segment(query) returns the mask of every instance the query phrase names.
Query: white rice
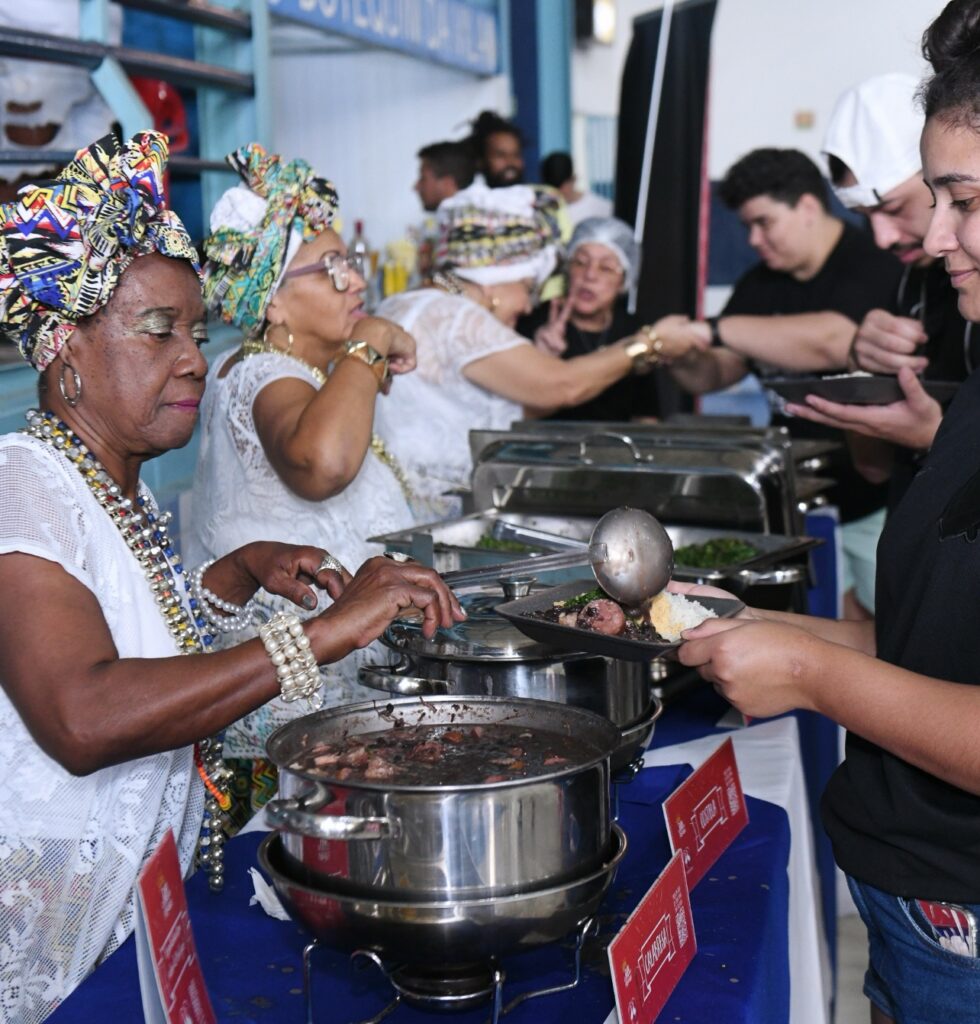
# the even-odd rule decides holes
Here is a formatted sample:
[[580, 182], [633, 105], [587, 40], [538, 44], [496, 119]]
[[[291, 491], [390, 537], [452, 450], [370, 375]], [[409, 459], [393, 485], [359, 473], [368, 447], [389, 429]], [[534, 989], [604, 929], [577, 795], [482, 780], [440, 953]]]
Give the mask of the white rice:
[[672, 642], [680, 640], [682, 631], [692, 628], [709, 618], [717, 617], [717, 613], [698, 602], [683, 595], [665, 591], [652, 599], [649, 610], [649, 618], [655, 630], [666, 640]]

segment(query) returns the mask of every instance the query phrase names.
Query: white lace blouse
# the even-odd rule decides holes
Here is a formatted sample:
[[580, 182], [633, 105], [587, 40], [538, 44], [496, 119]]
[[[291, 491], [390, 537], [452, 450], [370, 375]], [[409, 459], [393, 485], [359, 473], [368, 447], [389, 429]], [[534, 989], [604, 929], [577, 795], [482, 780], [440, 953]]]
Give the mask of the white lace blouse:
[[418, 497], [417, 520], [445, 518], [459, 513], [460, 499], [445, 496], [446, 491], [469, 486], [472, 469], [468, 435], [471, 429], [505, 429], [524, 415], [521, 406], [472, 383], [462, 374], [467, 365], [487, 356], [530, 343], [497, 320], [491, 313], [468, 298], [451, 295], [437, 289], [422, 289], [392, 296], [382, 303], [377, 314], [396, 322], [416, 339], [418, 363], [416, 372], [396, 378], [387, 401], [379, 404], [375, 427], [405, 470]]
[[[263, 540], [324, 547], [353, 572], [369, 557], [382, 553], [382, 546], [367, 543], [367, 537], [408, 527], [413, 517], [393, 471], [369, 450], [355, 479], [340, 493], [322, 502], [300, 498], [284, 484], [269, 462], [256, 431], [252, 407], [261, 390], [274, 381], [288, 377], [299, 378], [318, 388], [314, 375], [299, 361], [275, 354], [257, 353], [235, 363], [224, 377], [218, 376], [233, 352], [211, 367], [201, 413], [201, 445], [192, 493], [190, 532], [186, 543], [191, 564], [223, 555], [246, 543]], [[265, 757], [265, 740], [276, 727], [310, 711], [305, 700], [287, 704], [277, 698], [226, 730], [225, 753], [231, 757]], [[379, 697], [379, 692], [357, 685], [357, 668], [366, 661], [387, 659], [384, 649], [376, 644], [322, 670], [325, 704], [342, 704]], [[284, 606], [304, 618], [309, 614], [282, 598], [263, 598], [267, 611]], [[331, 599], [322, 591], [318, 612], [329, 605]], [[380, 398], [377, 405], [383, 405], [390, 399]]]
[[[0, 1019], [32, 1024], [41, 1020], [106, 956], [124, 940], [134, 926], [134, 887], [139, 870], [169, 828], [173, 830], [185, 873], [189, 869], [201, 823], [204, 791], [194, 771], [191, 747], [145, 757], [77, 778], [40, 750], [4, 690], [0, 694]], [[18, 434], [0, 436], [0, 554], [21, 553], [57, 563], [93, 593], [102, 610], [120, 658], [174, 657], [175, 646], [138, 564], [106, 512], [99, 505], [76, 469], [60, 454], [38, 440]], [[58, 643], [58, 621], [50, 621], [52, 643]]]

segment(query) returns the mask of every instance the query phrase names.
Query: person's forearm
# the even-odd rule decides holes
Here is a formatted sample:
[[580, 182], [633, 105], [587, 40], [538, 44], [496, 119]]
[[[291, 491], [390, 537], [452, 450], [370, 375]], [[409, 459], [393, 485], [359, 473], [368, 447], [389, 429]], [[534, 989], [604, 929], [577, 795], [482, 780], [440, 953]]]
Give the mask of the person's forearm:
[[743, 377], [747, 370], [741, 358], [734, 353], [715, 348], [704, 351], [693, 350], [682, 357], [671, 362], [667, 368], [676, 382], [690, 394], [702, 394], [726, 388]]
[[765, 609], [752, 608], [751, 613], [754, 618], [775, 622], [781, 622], [801, 628], [820, 638], [835, 644], [847, 647], [873, 657], [877, 651], [873, 621], [837, 620], [811, 615]]
[[975, 740], [980, 718], [980, 685], [965, 685], [934, 680], [841, 647], [826, 652], [820, 663], [808, 669], [821, 677], [812, 682], [815, 709], [852, 731], [923, 770], [969, 792], [980, 795], [980, 747]]
[[849, 349], [858, 326], [842, 314], [826, 311], [822, 312], [788, 315], [756, 316], [740, 315], [722, 316], [717, 323], [717, 332], [725, 347], [747, 358], [763, 361], [790, 371], [819, 371], [846, 368]]
[[320, 390], [306, 406], [291, 429], [281, 434], [273, 431], [268, 439], [260, 427], [260, 437], [273, 468], [290, 489], [307, 500], [324, 500], [343, 490], [357, 476], [368, 449], [372, 434], [375, 405], [378, 395], [377, 381], [370, 368], [357, 359], [343, 359]]

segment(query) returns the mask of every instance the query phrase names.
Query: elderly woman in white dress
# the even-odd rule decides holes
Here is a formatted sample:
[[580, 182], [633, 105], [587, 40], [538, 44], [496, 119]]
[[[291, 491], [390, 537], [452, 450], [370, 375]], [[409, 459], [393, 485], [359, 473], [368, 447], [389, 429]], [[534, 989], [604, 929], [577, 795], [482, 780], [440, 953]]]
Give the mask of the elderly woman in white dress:
[[[372, 431], [376, 405], [385, 403], [391, 375], [414, 367], [414, 342], [399, 326], [364, 313], [362, 270], [331, 226], [338, 199], [333, 186], [301, 160], [287, 162], [251, 143], [228, 158], [244, 180], [220, 199], [211, 215], [212, 233], [206, 241], [205, 299], [211, 311], [243, 331], [243, 345], [213, 363], [202, 411], [201, 449], [192, 492], [192, 555], [213, 558], [259, 537], [322, 546], [351, 571], [382, 548], [367, 543], [368, 536], [405, 527], [412, 521], [402, 472]], [[261, 759], [269, 732], [299, 712], [276, 701], [227, 731], [225, 752], [232, 758]], [[377, 695], [357, 684], [358, 657], [325, 670], [323, 699], [339, 705]], [[262, 601], [273, 611], [280, 601]]]
[[[146, 131], [123, 145], [112, 135], [80, 152], [57, 178], [23, 186], [16, 202], [0, 207], [0, 337], [15, 344], [39, 374], [40, 410], [31, 410], [25, 430], [0, 436], [0, 837], [0, 1019], [37, 1024], [133, 929], [137, 874], [170, 830], [184, 871], [191, 870], [199, 838], [213, 888], [219, 888], [227, 778], [213, 734], [278, 694], [303, 697], [319, 683], [315, 665], [339, 659], [375, 638], [407, 604], [424, 608], [430, 633], [455, 621], [455, 601], [432, 571], [376, 557], [353, 578], [324, 567], [321, 548], [256, 542], [188, 573], [169, 539], [168, 520], [139, 476], [146, 460], [187, 444], [196, 423], [207, 367], [199, 348], [208, 336], [192, 240], [163, 198], [166, 137]], [[250, 599], [259, 586], [288, 600], [288, 608], [316, 606], [315, 588], [328, 588], [337, 601], [306, 624], [285, 610], [262, 628], [262, 636], [214, 653], [214, 635], [248, 621]]]
[[[472, 467], [467, 438], [470, 429], [507, 427], [515, 420], [581, 404], [632, 372], [647, 372], [658, 359], [654, 335], [635, 336], [574, 359], [561, 360], [538, 349], [514, 330], [518, 318], [532, 308], [539, 288], [556, 267], [560, 231], [556, 219], [558, 204], [553, 193], [523, 185], [491, 189], [479, 181], [439, 205], [440, 238], [432, 287], [389, 297], [378, 311], [412, 333], [416, 340], [418, 367], [379, 412], [378, 429], [406, 472], [419, 501], [419, 516], [433, 520], [456, 514], [460, 503], [448, 493], [468, 484]], [[433, 419], [441, 426], [437, 433], [426, 425]]]

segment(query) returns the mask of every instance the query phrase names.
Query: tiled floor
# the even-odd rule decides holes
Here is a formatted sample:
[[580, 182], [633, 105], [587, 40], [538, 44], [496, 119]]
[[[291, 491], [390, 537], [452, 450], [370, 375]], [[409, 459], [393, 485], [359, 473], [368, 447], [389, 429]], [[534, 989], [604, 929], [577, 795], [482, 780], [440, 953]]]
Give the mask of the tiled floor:
[[838, 917], [838, 971], [835, 1024], [868, 1024], [870, 1017], [869, 1003], [862, 992], [863, 978], [867, 963], [867, 935], [863, 924], [856, 912]]

